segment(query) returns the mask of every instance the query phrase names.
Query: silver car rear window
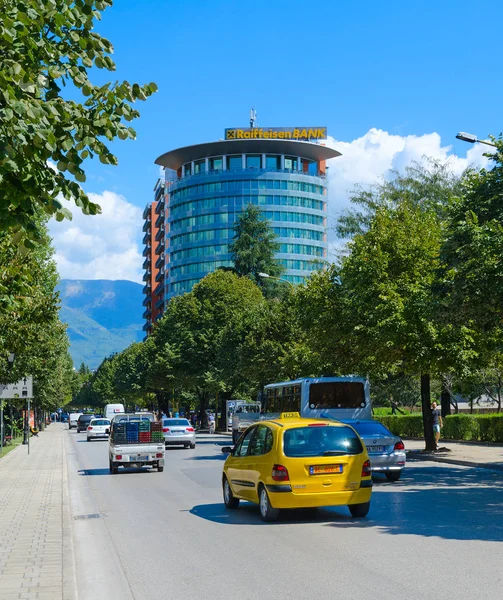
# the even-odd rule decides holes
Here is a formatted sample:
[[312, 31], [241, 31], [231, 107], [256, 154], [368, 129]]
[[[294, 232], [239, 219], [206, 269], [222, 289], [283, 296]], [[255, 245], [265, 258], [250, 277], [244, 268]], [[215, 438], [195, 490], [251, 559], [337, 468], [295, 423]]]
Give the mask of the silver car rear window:
[[167, 419], [163, 420], [163, 426], [170, 426], [168, 425], [175, 426], [184, 426], [186, 427], [191, 426], [188, 420], [184, 419]]

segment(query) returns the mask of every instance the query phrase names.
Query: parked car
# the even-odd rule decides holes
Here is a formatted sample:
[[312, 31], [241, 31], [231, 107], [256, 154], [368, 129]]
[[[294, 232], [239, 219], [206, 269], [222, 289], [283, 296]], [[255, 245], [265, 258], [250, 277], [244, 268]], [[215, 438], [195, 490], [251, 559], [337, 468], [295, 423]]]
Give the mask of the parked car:
[[77, 413], [70, 413], [69, 418], [69, 429], [71, 429], [75, 427], [77, 427], [77, 423], [79, 418], [83, 413], [79, 412]]
[[399, 480], [406, 463], [406, 457], [404, 444], [401, 438], [393, 434], [381, 423], [375, 420], [363, 420], [359, 421], [344, 421], [356, 430], [366, 446], [371, 464], [371, 469], [373, 473], [382, 472], [388, 480], [394, 482]]
[[60, 415], [60, 419], [62, 423], [70, 422], [69, 421], [69, 414], [65, 412], [62, 412]]
[[163, 431], [165, 443], [166, 446], [171, 445], [182, 445], [186, 448], [190, 447], [190, 448], [194, 449], [196, 445], [196, 436], [195, 429], [187, 419], [183, 418], [163, 418]]
[[78, 419], [77, 424], [77, 433], [79, 433], [83, 431], [86, 431], [91, 421], [91, 420], [95, 418], [95, 414], [81, 414]]
[[229, 509], [237, 508], [241, 499], [258, 504], [263, 521], [274, 521], [279, 515], [279, 510], [284, 509], [347, 505], [353, 517], [365, 517], [369, 511], [372, 488], [370, 463], [366, 449], [356, 431], [343, 423], [327, 420], [300, 418], [297, 413], [285, 413], [278, 419], [263, 421], [251, 426], [245, 431], [234, 448], [224, 447], [221, 452], [230, 453], [225, 462], [222, 475], [223, 494], [225, 506]]
[[90, 422], [87, 428], [87, 441], [89, 442], [95, 439], [105, 439], [109, 438], [111, 421], [109, 419], [101, 418], [93, 418]]

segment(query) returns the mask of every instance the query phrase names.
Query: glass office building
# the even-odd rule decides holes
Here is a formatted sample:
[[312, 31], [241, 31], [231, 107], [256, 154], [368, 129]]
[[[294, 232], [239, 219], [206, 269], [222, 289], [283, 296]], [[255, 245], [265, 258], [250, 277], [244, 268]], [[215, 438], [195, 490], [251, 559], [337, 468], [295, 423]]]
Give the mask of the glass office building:
[[164, 209], [164, 225], [162, 231], [163, 275], [164, 294], [166, 302], [172, 297], [187, 292], [204, 276], [220, 267], [232, 265], [229, 249], [234, 233], [233, 228], [243, 209], [249, 204], [258, 206], [276, 234], [280, 248], [275, 258], [286, 268], [282, 277], [293, 283], [301, 283], [325, 260], [327, 251], [326, 222], [327, 195], [326, 160], [341, 155], [336, 151], [318, 143], [288, 139], [237, 139], [202, 144], [181, 148], [165, 153], [155, 161], [166, 170]]

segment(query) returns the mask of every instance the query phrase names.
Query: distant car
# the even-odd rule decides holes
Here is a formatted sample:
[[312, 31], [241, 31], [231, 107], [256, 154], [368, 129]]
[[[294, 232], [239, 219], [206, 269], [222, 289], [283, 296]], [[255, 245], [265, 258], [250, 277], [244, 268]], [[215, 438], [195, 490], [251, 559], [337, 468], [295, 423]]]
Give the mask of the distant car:
[[186, 448], [190, 447], [190, 448], [194, 449], [196, 445], [196, 435], [195, 430], [187, 419], [183, 418], [164, 418], [162, 422], [163, 424], [163, 432], [166, 446], [171, 445], [182, 445]]
[[77, 433], [79, 433], [83, 431], [86, 431], [91, 421], [91, 420], [95, 418], [95, 414], [81, 414], [78, 419], [77, 424]]
[[111, 422], [109, 419], [101, 418], [93, 418], [90, 422], [87, 428], [87, 441], [89, 442], [95, 439], [108, 439], [110, 432], [110, 426]]
[[77, 427], [77, 423], [79, 418], [83, 413], [79, 412], [77, 413], [70, 413], [69, 418], [69, 429], [71, 429], [75, 427]]
[[343, 421], [354, 428], [360, 436], [366, 446], [371, 464], [371, 469], [373, 473], [382, 472], [388, 480], [394, 482], [399, 480], [406, 463], [406, 457], [404, 444], [401, 438], [393, 434], [381, 423], [375, 420], [364, 420], [358, 421], [348, 420]]
[[69, 421], [69, 414], [65, 412], [62, 412], [60, 415], [60, 419], [62, 423], [70, 422]]
[[337, 421], [316, 419], [300, 418], [297, 413], [283, 413], [280, 418], [268, 421], [262, 421], [249, 427], [243, 434], [234, 448], [224, 447], [221, 452], [230, 453], [225, 462], [222, 475], [223, 496], [226, 509], [236, 509], [241, 499], [258, 504], [263, 521], [272, 521], [278, 518], [280, 509], [307, 508], [347, 505], [352, 517], [361, 518], [366, 516], [370, 507], [372, 484], [369, 458], [367, 452], [358, 435], [351, 427]]

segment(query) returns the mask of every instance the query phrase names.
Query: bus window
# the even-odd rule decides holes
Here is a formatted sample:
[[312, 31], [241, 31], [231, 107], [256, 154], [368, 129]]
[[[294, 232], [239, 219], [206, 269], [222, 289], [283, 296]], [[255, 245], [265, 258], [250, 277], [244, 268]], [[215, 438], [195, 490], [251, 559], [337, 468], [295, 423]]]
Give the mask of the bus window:
[[314, 409], [330, 409], [341, 408], [345, 409], [365, 407], [365, 398], [364, 385], [359, 382], [328, 382], [324, 383], [314, 383], [309, 386], [309, 408]]

